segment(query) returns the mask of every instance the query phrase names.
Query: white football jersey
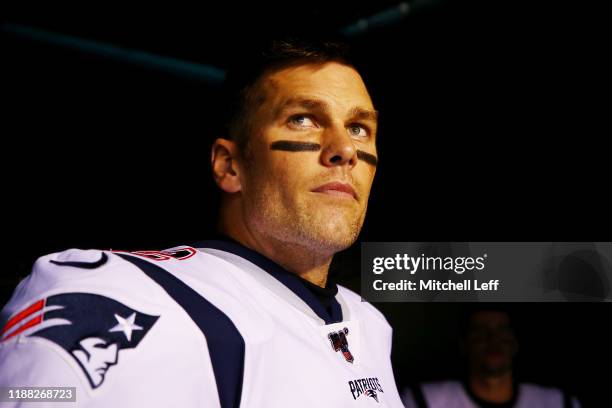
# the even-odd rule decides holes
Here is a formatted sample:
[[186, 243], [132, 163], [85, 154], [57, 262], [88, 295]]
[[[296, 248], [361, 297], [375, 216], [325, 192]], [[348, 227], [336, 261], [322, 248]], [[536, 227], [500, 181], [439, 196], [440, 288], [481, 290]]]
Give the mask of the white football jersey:
[[[192, 246], [183, 246], [161, 251], [126, 252], [72, 249], [38, 258], [30, 275], [19, 284], [1, 316], [0, 359], [0, 387], [76, 387], [76, 406], [85, 407], [322, 407], [402, 407], [390, 363], [392, 330], [383, 315], [356, 294], [340, 286], [328, 309], [293, 275], [263, 256], [236, 243], [227, 241], [210, 241]], [[75, 403], [60, 402], [55, 406], [67, 408]], [[7, 406], [31, 406], [15, 402]]]
[[[442, 382], [426, 383], [421, 385], [422, 396], [425, 401], [419, 402], [410, 388], [405, 389], [402, 394], [402, 399], [406, 408], [469, 408], [494, 407], [495, 404], [478, 403], [475, 396], [470, 395], [463, 383], [458, 381], [440, 381]], [[516, 408], [568, 408], [581, 408], [577, 400], [566, 401], [563, 392], [559, 389], [527, 383], [521, 383], [515, 392], [514, 401], [504, 404], [499, 404], [500, 406]]]

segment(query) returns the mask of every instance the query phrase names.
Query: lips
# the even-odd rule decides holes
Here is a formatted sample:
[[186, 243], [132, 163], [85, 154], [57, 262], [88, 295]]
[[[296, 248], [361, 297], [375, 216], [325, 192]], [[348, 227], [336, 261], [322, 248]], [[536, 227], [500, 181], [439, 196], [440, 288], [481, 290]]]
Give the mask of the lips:
[[347, 183], [335, 182], [331, 182], [322, 185], [311, 191], [340, 197], [357, 199], [357, 195], [354, 189], [351, 185]]

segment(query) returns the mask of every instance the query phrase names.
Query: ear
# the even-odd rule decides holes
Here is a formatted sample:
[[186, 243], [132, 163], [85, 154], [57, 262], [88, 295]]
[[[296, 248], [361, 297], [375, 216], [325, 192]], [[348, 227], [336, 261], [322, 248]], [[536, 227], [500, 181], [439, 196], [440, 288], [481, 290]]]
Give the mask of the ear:
[[217, 138], [213, 144], [211, 151], [211, 165], [214, 179], [219, 188], [228, 193], [235, 193], [241, 191], [241, 184], [239, 176], [239, 167], [237, 162], [238, 154], [238, 148], [235, 142], [221, 138]]

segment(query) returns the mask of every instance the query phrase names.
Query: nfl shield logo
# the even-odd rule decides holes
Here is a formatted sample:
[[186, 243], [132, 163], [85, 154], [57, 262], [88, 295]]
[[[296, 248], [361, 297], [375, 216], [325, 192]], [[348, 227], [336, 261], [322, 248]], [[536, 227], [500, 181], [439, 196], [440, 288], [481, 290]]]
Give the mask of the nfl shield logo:
[[342, 354], [347, 362], [352, 363], [354, 362], [354, 358], [348, 347], [348, 343], [347, 336], [349, 332], [348, 328], [344, 327], [341, 331], [333, 332], [328, 334], [328, 339], [330, 340], [332, 348], [336, 352], [341, 350]]

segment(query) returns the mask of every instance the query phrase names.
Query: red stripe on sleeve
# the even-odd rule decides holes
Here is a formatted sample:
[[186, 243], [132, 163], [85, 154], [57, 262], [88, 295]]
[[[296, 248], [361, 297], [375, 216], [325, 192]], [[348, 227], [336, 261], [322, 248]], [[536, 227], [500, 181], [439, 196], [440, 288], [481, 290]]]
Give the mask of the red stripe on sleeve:
[[34, 313], [40, 310], [44, 307], [44, 299], [41, 299], [25, 309], [18, 313], [8, 321], [0, 333], [0, 336], [4, 335], [10, 328], [14, 326], [22, 320]]
[[9, 335], [4, 339], [1, 341], [5, 341], [25, 330], [38, 324], [41, 323], [42, 319], [42, 315], [40, 315], [30, 320], [22, 326], [20, 327]]

